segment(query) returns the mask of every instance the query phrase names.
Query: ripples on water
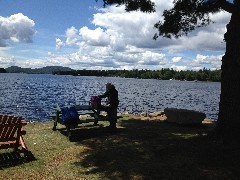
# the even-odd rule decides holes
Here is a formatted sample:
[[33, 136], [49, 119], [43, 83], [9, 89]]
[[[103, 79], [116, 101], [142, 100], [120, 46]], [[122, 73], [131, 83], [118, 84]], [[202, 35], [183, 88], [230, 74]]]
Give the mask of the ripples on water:
[[41, 75], [17, 74], [0, 74], [0, 90], [1, 94], [0, 99], [0, 113], [18, 115], [22, 116], [27, 120], [44, 121], [48, 119], [48, 115], [52, 113], [52, 107], [58, 104], [63, 105], [67, 105], [79, 103], [81, 101], [88, 101], [92, 95], [99, 95], [105, 92], [105, 84], [109, 82], [113, 83], [119, 92], [120, 105], [119, 106], [119, 112], [123, 112], [127, 111], [131, 113], [150, 112], [162, 111], [167, 107], [175, 107], [201, 111], [206, 113], [207, 117], [213, 119], [217, 119], [220, 90], [220, 83], [206, 82], [169, 81], [120, 78], [90, 77], [71, 76]]

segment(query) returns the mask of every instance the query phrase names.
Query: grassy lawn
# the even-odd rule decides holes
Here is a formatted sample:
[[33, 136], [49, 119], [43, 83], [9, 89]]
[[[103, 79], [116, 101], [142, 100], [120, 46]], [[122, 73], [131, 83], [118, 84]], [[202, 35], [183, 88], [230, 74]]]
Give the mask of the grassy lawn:
[[119, 120], [117, 132], [112, 132], [105, 128], [108, 123], [101, 123], [100, 126], [93, 126], [90, 124], [83, 124], [73, 131], [74, 138], [72, 142], [68, 140], [64, 126], [58, 125], [58, 131], [52, 131], [53, 122], [35, 123], [28, 124], [25, 128], [27, 132], [24, 138], [29, 150], [31, 150], [36, 159], [32, 161], [27, 161], [24, 157], [16, 155], [11, 150], [0, 150], [0, 179], [112, 179], [157, 179], [240, 179], [240, 151], [238, 147], [227, 147], [209, 135], [213, 129], [211, 125], [204, 125], [200, 127], [193, 127], [177, 125], [155, 120], [151, 121], [146, 120], [134, 119], [129, 116], [124, 116], [124, 118]]

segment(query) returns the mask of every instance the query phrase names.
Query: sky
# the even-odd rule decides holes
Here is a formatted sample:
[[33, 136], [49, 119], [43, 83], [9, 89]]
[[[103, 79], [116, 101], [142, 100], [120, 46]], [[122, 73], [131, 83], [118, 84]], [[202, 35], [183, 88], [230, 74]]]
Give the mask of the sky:
[[208, 26], [200, 28], [190, 33], [186, 36], [176, 39], [160, 38], [153, 40], [153, 36], [158, 31], [153, 27], [156, 22], [163, 20], [162, 15], [163, 11], [172, 7], [172, 0], [153, 0], [156, 5], [156, 12], [150, 14], [137, 11], [131, 12], [126, 12], [123, 6], [109, 6], [103, 9], [103, 2], [92, 0], [23, 0], [25, 1], [14, 0], [0, 1], [0, 67], [6, 68], [12, 66], [19, 66], [23, 68], [39, 68], [47, 66], [60, 66], [69, 67], [73, 69], [90, 69], [95, 70], [124, 69], [128, 70], [135, 69], [142, 69], [159, 70], [163, 68], [171, 68], [178, 71], [183, 70], [197, 70], [205, 68], [215, 70], [221, 68], [221, 59], [225, 52], [226, 45], [224, 41], [224, 34], [226, 31], [226, 26], [230, 19], [231, 14], [223, 11], [210, 15], [214, 22]]

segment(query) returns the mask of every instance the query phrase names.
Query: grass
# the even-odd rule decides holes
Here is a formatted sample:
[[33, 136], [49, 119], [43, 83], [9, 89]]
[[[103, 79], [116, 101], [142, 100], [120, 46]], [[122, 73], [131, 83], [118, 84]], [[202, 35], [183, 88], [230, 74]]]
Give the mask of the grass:
[[32, 161], [28, 161], [22, 156], [20, 157], [10, 150], [0, 150], [0, 179], [107, 179], [148, 179], [240, 179], [240, 174], [239, 170], [240, 164], [240, 150], [236, 147], [225, 146], [210, 135], [212, 131], [212, 126], [208, 125], [197, 127], [182, 126], [155, 120], [153, 121], [134, 119], [127, 115], [123, 119], [119, 120], [117, 132], [113, 132], [104, 128], [108, 123], [102, 123], [101, 126], [81, 125], [73, 131], [74, 138], [72, 143], [68, 140], [64, 126], [58, 125], [58, 131], [52, 131], [53, 122], [35, 123], [28, 124], [24, 129], [28, 132], [24, 137], [26, 143], [29, 149], [34, 155], [36, 159]]

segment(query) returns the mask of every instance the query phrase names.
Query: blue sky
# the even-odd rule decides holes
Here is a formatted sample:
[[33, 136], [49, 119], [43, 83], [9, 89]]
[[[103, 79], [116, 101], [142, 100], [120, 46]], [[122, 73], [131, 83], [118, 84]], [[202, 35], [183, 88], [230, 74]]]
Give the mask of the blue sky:
[[122, 6], [117, 7], [113, 6], [102, 8], [102, 1], [88, 0], [83, 0], [79, 1], [73, 0], [26, 0], [22, 1], [10, 0], [8, 1], [0, 1], [0, 66], [5, 68], [14, 65], [23, 67], [36, 68], [47, 66], [64, 66], [76, 69], [151, 69], [172, 68], [176, 70], [197, 70], [205, 67], [209, 69], [220, 69], [221, 65], [221, 58], [225, 51], [225, 44], [223, 40], [223, 36], [226, 30], [226, 25], [229, 21], [231, 15], [225, 11], [211, 16], [215, 23], [203, 28], [198, 29], [187, 36], [177, 39], [171, 39], [160, 38], [156, 41], [151, 39], [156, 31], [153, 27], [154, 23], [162, 19], [161, 15], [164, 9], [172, 8], [172, 2], [168, 0], [154, 0], [156, 4], [157, 13], [147, 14], [136, 12], [127, 13]]

